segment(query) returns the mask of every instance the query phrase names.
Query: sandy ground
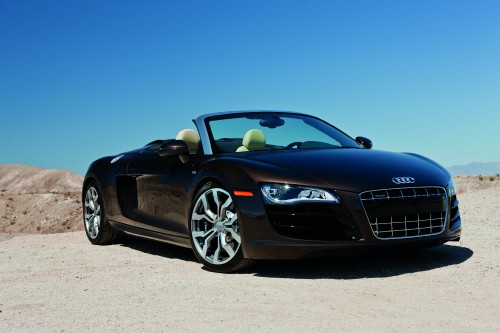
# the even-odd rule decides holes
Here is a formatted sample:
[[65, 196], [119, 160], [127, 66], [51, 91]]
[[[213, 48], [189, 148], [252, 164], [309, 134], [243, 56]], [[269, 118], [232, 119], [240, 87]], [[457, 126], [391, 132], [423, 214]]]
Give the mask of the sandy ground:
[[111, 246], [91, 246], [83, 232], [47, 235], [0, 235], [0, 332], [115, 332], [212, 332], [224, 330], [261, 332], [280, 331], [299, 332], [310, 331], [327, 332], [353, 331], [386, 332], [398, 331], [433, 332], [500, 332], [500, 187], [496, 181], [480, 187], [467, 179], [458, 178], [464, 232], [460, 242], [418, 252], [380, 253], [359, 256], [296, 261], [264, 261], [241, 274], [224, 275], [205, 271], [190, 250], [148, 241], [131, 241]]

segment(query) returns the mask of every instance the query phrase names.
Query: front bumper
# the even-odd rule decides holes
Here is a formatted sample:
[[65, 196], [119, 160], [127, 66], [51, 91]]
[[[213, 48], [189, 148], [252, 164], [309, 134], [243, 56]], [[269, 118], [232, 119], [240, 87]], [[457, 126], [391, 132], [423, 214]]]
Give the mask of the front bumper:
[[[310, 256], [327, 255], [337, 253], [348, 253], [364, 249], [400, 247], [428, 246], [440, 244], [450, 241], [459, 240], [461, 235], [461, 221], [456, 198], [449, 198], [446, 224], [443, 232], [436, 235], [399, 239], [380, 239], [375, 236], [371, 228], [357, 193], [347, 192], [338, 192], [343, 201], [345, 214], [341, 214], [342, 209], [336, 211], [341, 215], [340, 219], [346, 230], [352, 229], [352, 237], [349, 232], [345, 233], [350, 237], [341, 237], [334, 240], [313, 240], [290, 238], [279, 234], [269, 220], [268, 215], [260, 197], [258, 196], [237, 199], [239, 214], [240, 228], [243, 241], [242, 243], [243, 253], [246, 258], [261, 259], [297, 259]], [[289, 216], [293, 219], [293, 213]]]

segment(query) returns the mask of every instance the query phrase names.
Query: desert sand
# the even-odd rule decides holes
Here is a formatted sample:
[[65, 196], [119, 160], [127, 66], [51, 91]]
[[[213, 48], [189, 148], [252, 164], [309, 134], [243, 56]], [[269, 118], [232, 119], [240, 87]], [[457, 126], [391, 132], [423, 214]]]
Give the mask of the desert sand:
[[500, 177], [456, 177], [461, 205], [463, 232], [462, 241], [416, 252], [375, 253], [354, 256], [290, 261], [270, 261], [260, 262], [243, 273], [227, 275], [207, 272], [196, 260], [191, 250], [149, 241], [129, 240], [116, 245], [92, 246], [82, 231], [52, 234], [1, 234], [0, 243], [0, 332], [218, 332], [225, 330], [240, 332], [303, 332], [307, 331], [328, 332], [355, 331], [383, 332], [402, 331], [427, 332], [500, 332]]

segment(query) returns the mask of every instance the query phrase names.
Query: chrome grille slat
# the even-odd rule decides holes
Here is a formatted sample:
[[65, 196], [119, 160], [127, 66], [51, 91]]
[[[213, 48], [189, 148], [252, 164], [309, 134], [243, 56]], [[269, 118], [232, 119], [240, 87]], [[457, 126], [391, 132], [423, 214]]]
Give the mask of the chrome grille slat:
[[[363, 192], [359, 195], [364, 210], [369, 222], [372, 232], [379, 240], [424, 237], [440, 234], [444, 231], [448, 213], [448, 199], [446, 191], [443, 187], [412, 187], [381, 189]], [[409, 211], [405, 211], [407, 207]]]

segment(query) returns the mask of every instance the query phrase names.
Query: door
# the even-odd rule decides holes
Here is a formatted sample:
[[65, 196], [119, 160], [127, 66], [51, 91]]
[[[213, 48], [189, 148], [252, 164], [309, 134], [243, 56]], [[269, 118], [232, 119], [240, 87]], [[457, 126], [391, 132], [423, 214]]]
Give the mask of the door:
[[159, 156], [158, 151], [152, 150], [145, 150], [141, 153], [141, 157], [131, 162], [128, 167], [128, 174], [131, 179], [135, 179], [136, 203], [136, 210], [134, 219], [137, 227], [157, 232], [173, 235], [186, 237], [188, 233], [187, 226], [186, 206], [188, 202], [186, 177], [191, 174], [191, 162], [182, 163], [179, 156]]

